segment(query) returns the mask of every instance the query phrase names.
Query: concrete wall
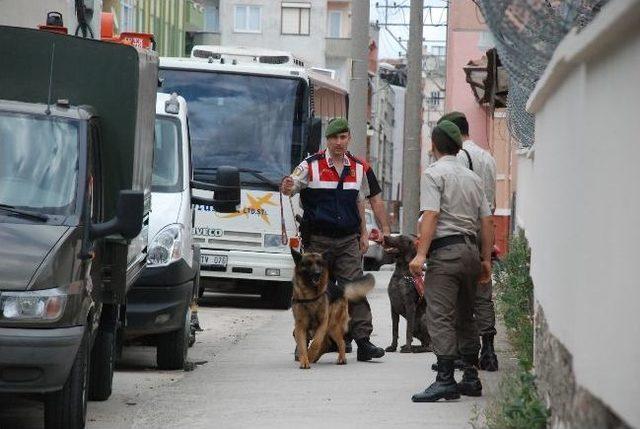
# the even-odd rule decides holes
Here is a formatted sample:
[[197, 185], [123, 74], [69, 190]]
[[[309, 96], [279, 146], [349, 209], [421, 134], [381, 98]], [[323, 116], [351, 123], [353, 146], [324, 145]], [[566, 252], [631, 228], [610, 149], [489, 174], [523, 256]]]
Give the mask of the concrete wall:
[[[638, 259], [640, 196], [636, 186], [640, 181], [640, 146], [637, 140], [640, 133], [640, 86], [637, 81], [640, 67], [640, 3], [633, 0], [615, 0], [608, 4], [590, 25], [578, 35], [570, 34], [559, 47], [529, 102], [529, 110], [536, 115], [535, 155], [532, 160], [520, 159], [518, 169], [517, 222], [524, 226], [532, 249], [531, 273], [535, 286], [535, 299], [545, 315], [549, 333], [567, 349], [575, 376], [575, 384], [631, 426], [640, 426], [640, 384], [637, 379], [640, 374], [640, 292], [637, 267]], [[550, 387], [545, 393], [553, 409], [564, 409], [553, 389], [561, 389], [551, 377], [546, 377], [558, 363], [552, 356], [538, 355], [536, 371]], [[575, 427], [570, 413], [555, 412], [553, 427]], [[589, 402], [576, 400], [575, 407], [588, 406]]]
[[[311, 3], [310, 18], [310, 35], [281, 35], [281, 2], [268, 0], [220, 0], [220, 22], [221, 44], [228, 46], [241, 46], [258, 47], [288, 51], [305, 60], [308, 65], [322, 67], [326, 67], [325, 58], [326, 10], [326, 0], [306, 0], [301, 3]], [[262, 29], [260, 33], [240, 33], [234, 31], [234, 8], [235, 4], [248, 5], [260, 5], [262, 9], [261, 24]]]

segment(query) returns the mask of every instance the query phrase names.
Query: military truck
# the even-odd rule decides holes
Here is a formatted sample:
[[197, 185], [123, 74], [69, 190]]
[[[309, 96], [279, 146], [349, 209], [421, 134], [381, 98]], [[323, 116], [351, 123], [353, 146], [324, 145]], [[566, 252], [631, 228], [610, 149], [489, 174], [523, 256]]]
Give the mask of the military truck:
[[[0, 245], [0, 392], [42, 394], [45, 405], [45, 428], [84, 428], [87, 400], [106, 400], [111, 393], [117, 338], [123, 324], [127, 292], [146, 266], [158, 62], [157, 53], [128, 46], [35, 30], [0, 26]], [[219, 178], [227, 184], [210, 204], [232, 211], [239, 202], [237, 170], [233, 176]]]

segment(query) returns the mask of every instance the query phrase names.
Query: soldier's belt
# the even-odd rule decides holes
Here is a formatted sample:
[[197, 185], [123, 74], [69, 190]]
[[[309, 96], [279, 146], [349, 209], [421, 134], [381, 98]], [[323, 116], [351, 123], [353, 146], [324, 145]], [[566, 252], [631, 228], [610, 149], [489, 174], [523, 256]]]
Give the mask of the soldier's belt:
[[432, 241], [429, 249], [429, 253], [446, 246], [457, 244], [463, 244], [469, 241], [474, 244], [476, 244], [476, 239], [474, 236], [466, 235], [453, 235], [436, 239]]

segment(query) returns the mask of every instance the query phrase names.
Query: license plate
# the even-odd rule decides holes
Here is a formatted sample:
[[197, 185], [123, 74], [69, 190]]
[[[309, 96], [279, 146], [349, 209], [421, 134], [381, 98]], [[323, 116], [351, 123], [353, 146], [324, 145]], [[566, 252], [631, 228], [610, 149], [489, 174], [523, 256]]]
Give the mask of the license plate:
[[201, 266], [206, 267], [210, 267], [227, 268], [228, 256], [224, 255], [201, 255]]

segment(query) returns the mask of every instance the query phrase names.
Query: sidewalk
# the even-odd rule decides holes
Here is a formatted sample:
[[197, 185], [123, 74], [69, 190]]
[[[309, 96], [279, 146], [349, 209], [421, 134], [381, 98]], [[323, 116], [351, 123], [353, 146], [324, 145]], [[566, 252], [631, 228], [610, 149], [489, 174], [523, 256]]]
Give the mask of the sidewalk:
[[[301, 425], [307, 428], [457, 428], [470, 427], [470, 418], [495, 390], [502, 371], [495, 373], [481, 372], [485, 396], [430, 404], [413, 404], [410, 399], [412, 394], [422, 389], [433, 380], [435, 375], [429, 368], [436, 361], [433, 354], [408, 354], [390, 353], [378, 361], [366, 363], [357, 362], [355, 353], [348, 354], [348, 366], [334, 366], [335, 354], [326, 355], [310, 370], [299, 370], [293, 359], [292, 317], [290, 312], [276, 312], [267, 323], [233, 344], [206, 365], [187, 375], [181, 380], [165, 388], [139, 410], [134, 427], [229, 428], [288, 428]], [[386, 287], [391, 271], [376, 273], [377, 285], [370, 297], [374, 319], [375, 331], [371, 341], [384, 347], [390, 343], [391, 329], [390, 314]], [[496, 342], [502, 369], [510, 364], [503, 351], [507, 350], [502, 329]], [[404, 332], [404, 323], [400, 322], [400, 333]]]

